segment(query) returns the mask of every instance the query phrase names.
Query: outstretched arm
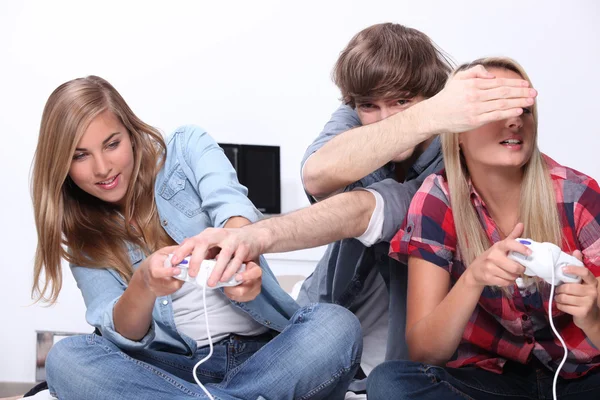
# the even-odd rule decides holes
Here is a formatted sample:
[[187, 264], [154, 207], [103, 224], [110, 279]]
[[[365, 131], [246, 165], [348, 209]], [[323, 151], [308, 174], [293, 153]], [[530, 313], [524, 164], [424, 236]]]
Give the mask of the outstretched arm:
[[324, 201], [289, 214], [260, 221], [252, 225], [248, 225], [240, 229], [222, 229], [208, 228], [198, 235], [185, 241], [174, 253], [173, 263], [177, 262], [189, 254], [201, 261], [214, 255], [214, 248], [220, 249], [217, 263], [208, 284], [213, 286], [219, 279], [225, 281], [231, 278], [244, 261], [256, 259], [260, 254], [290, 251], [324, 245], [344, 238], [357, 237], [364, 233], [367, 228], [376, 203], [374, 195], [367, 191], [353, 191], [334, 196]]
[[527, 81], [519, 79], [497, 79], [480, 65], [457, 73], [440, 93], [407, 109], [381, 121], [349, 130], [334, 137], [313, 154], [306, 162], [303, 169], [303, 180], [307, 192], [316, 197], [323, 197], [335, 192], [360, 179], [386, 164], [399, 154], [438, 134], [467, 131], [491, 122], [522, 114], [522, 108], [531, 106], [537, 93], [534, 89], [529, 89]]

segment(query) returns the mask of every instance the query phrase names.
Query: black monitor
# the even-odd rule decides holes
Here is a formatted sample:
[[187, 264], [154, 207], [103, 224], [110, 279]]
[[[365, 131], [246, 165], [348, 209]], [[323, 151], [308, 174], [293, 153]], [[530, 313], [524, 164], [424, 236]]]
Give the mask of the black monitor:
[[278, 214], [281, 212], [280, 177], [280, 146], [275, 146], [218, 143], [224, 151], [237, 173], [238, 179], [242, 185], [246, 186], [248, 190], [248, 196], [258, 210], [267, 214]]

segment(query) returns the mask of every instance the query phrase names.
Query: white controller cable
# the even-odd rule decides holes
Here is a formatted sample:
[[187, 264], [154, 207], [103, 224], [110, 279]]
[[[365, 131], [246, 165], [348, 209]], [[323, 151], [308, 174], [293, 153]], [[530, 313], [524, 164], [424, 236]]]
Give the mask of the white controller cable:
[[550, 296], [549, 301], [549, 319], [552, 330], [558, 338], [562, 345], [564, 350], [564, 354], [562, 360], [557, 369], [553, 381], [553, 399], [557, 400], [556, 387], [558, 377], [560, 371], [567, 359], [568, 353], [567, 347], [563, 339], [555, 328], [552, 315], [552, 304], [554, 297], [554, 293], [555, 287], [554, 283], [555, 279], [555, 273], [554, 268], [551, 268], [552, 272], [552, 280]]
[[206, 304], [206, 285], [204, 285], [202, 291], [203, 289], [203, 303], [205, 320], [207, 336], [209, 344], [209, 351], [208, 355], [196, 363], [193, 369], [193, 376], [196, 382], [206, 394], [210, 400], [214, 400], [214, 398], [200, 381], [197, 376], [197, 368], [211, 357], [213, 353], [213, 346], [212, 339], [210, 333], [209, 327], [208, 314]]

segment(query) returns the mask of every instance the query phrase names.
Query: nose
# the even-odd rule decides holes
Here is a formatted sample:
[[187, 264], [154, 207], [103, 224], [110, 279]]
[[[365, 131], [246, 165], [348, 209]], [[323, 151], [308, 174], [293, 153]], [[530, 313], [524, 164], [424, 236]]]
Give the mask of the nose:
[[100, 155], [101, 156], [96, 156], [94, 159], [94, 174], [99, 177], [103, 178], [108, 177], [108, 176], [110, 172], [110, 168], [109, 163], [104, 156]]
[[381, 120], [385, 119], [394, 114], [394, 113], [390, 107], [385, 106], [380, 108], [380, 118]]
[[517, 117], [513, 117], [506, 119], [505, 126], [507, 128], [513, 130], [518, 130], [523, 127], [523, 120], [521, 116], [515, 116]]

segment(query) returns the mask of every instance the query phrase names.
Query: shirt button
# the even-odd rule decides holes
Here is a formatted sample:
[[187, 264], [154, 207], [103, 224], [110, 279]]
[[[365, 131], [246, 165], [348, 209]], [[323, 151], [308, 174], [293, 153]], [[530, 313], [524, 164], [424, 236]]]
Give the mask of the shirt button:
[[406, 229], [407, 234], [408, 233], [411, 233], [412, 229], [411, 225], [410, 227], [409, 225]]
[[526, 314], [523, 314], [521, 317], [523, 321], [527, 321], [529, 318], [530, 317]]
[[163, 226], [167, 226], [168, 224], [168, 222], [165, 218], [163, 221], [162, 219], [162, 224]]
[[168, 304], [168, 300], [163, 300], [162, 303], [163, 305], [167, 305]]
[[266, 319], [265, 324], [268, 326], [272, 325], [271, 324], [271, 322], [267, 320]]

